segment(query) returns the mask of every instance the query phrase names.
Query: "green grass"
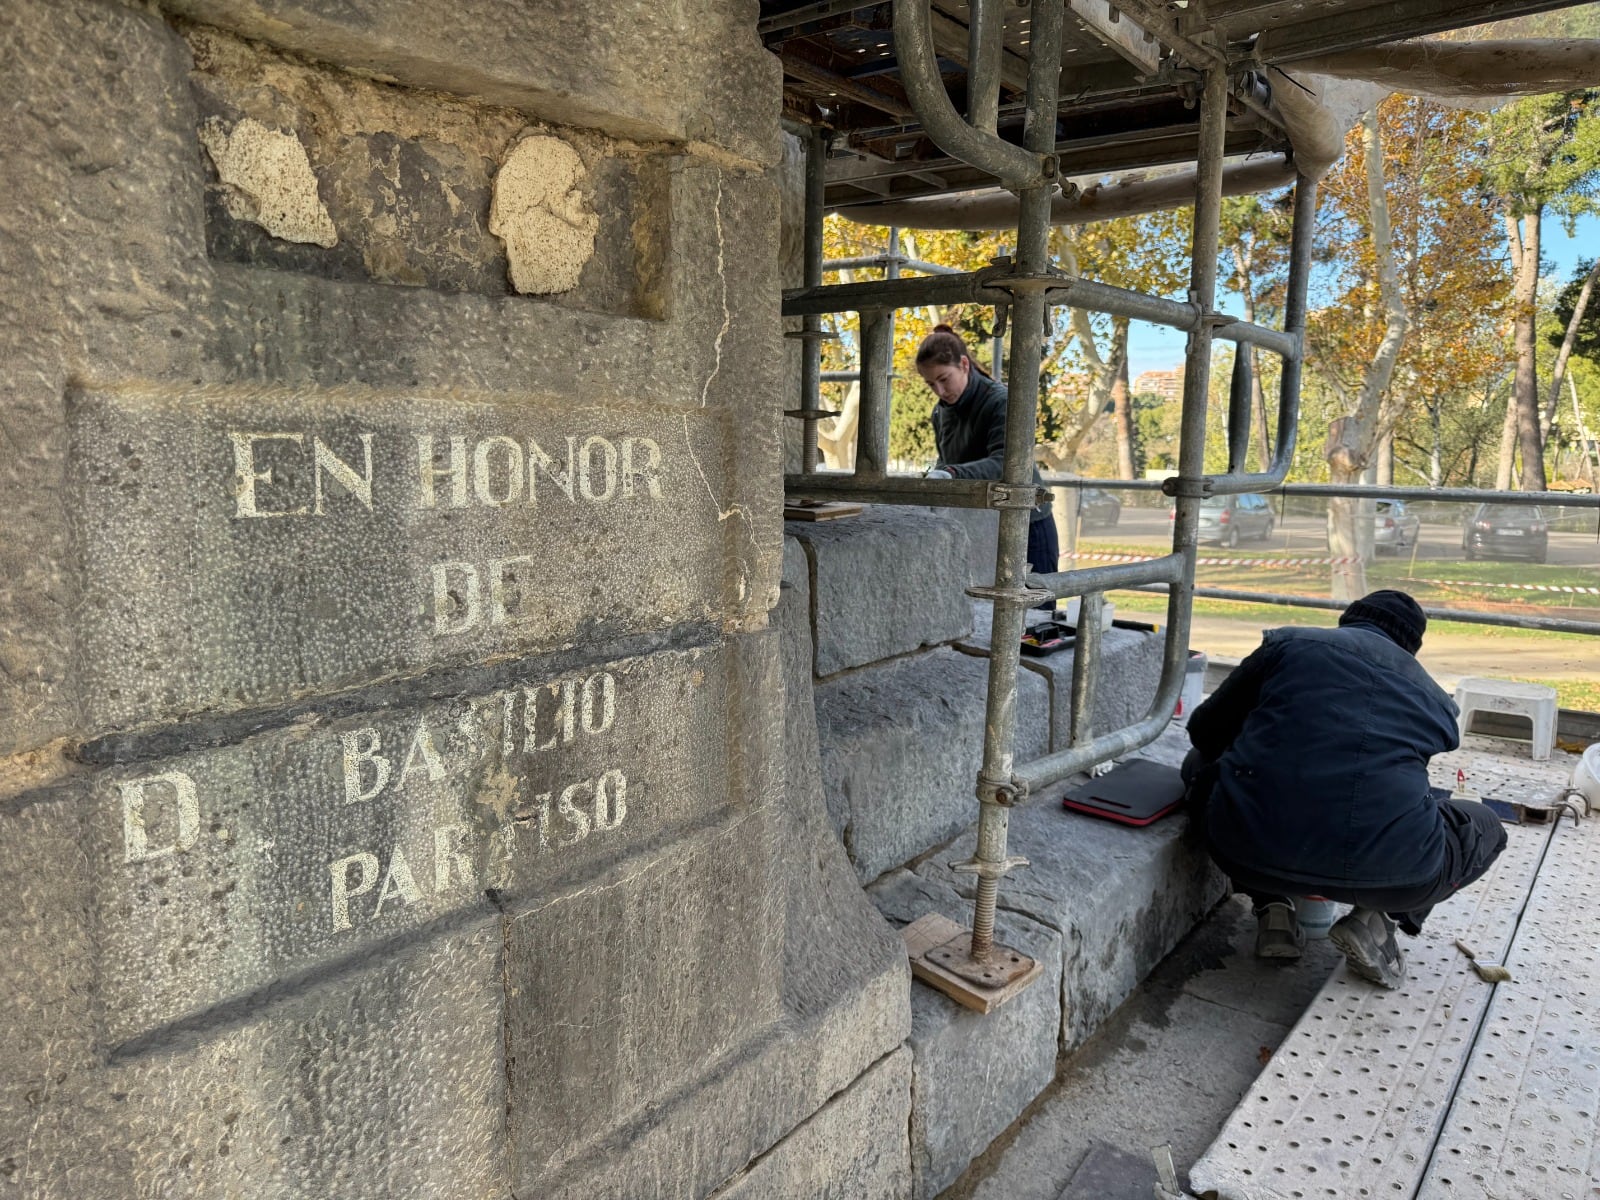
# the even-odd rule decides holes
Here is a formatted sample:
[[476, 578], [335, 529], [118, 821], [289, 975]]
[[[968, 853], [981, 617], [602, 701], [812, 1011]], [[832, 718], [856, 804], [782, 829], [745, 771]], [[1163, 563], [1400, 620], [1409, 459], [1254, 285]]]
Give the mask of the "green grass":
[[[1313, 609], [1281, 605], [1240, 602], [1200, 598], [1194, 601], [1194, 612], [1198, 615], [1232, 618], [1244, 623], [1258, 623], [1262, 628], [1289, 624], [1331, 627], [1336, 626], [1339, 614], [1331, 610]], [[1465, 622], [1434, 621], [1429, 623], [1429, 630], [1479, 637], [1530, 640], [1554, 639], [1595, 644], [1600, 651], [1600, 642], [1590, 635], [1483, 625]], [[1167, 604], [1165, 597], [1154, 593], [1116, 591], [1115, 605], [1119, 611], [1164, 615]]]
[[[1333, 627], [1339, 616], [1333, 611], [1204, 599], [1194, 601], [1194, 614], [1233, 619], [1242, 625], [1267, 628], [1290, 624], [1318, 627]], [[1429, 633], [1444, 632], [1497, 641], [1527, 642], [1551, 640], [1600, 644], [1590, 635], [1552, 632], [1456, 622], [1436, 621], [1429, 624]], [[1560, 707], [1587, 712], [1600, 712], [1600, 681], [1512, 676], [1523, 682], [1538, 683], [1555, 688]], [[1165, 616], [1166, 598], [1152, 593], [1117, 591], [1114, 600], [1118, 615]]]
[[[1549, 566], [1525, 563], [1421, 560], [1413, 565], [1407, 558], [1380, 558], [1366, 565], [1369, 588], [1392, 587], [1409, 592], [1421, 602], [1438, 607], [1469, 608], [1493, 612], [1540, 612], [1580, 619], [1600, 619], [1600, 595], [1523, 591], [1486, 585], [1517, 583], [1583, 587], [1600, 586], [1600, 572], [1591, 567]], [[1196, 581], [1201, 585], [1318, 597], [1330, 595], [1330, 566], [1316, 563], [1291, 567], [1260, 565], [1201, 564]], [[1251, 546], [1230, 552], [1202, 546], [1201, 557], [1236, 557], [1268, 561], [1321, 555]], [[1084, 540], [1081, 544], [1086, 551], [1105, 554], [1152, 554], [1153, 547]]]

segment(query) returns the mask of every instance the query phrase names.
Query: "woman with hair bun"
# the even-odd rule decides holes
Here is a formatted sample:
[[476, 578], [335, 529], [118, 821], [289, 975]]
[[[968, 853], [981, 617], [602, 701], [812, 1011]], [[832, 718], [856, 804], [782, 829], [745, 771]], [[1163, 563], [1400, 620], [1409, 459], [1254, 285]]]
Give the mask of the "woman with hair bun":
[[[915, 361], [918, 372], [939, 400], [930, 414], [939, 459], [927, 478], [1001, 479], [1004, 459], [1008, 390], [973, 361], [964, 342], [948, 324], [940, 324], [920, 343]], [[1059, 542], [1048, 502], [1034, 508], [1029, 528], [1027, 560], [1031, 570], [1042, 575], [1059, 570]], [[1034, 483], [1043, 483], [1035, 465]], [[1053, 609], [1053, 602], [1039, 606]]]

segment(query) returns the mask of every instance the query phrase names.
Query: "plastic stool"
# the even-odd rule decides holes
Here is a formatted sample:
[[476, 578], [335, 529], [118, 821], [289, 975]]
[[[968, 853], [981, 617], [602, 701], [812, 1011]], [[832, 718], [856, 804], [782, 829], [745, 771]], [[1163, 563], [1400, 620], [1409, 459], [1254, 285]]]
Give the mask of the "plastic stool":
[[[1500, 737], [1512, 737], [1530, 742], [1532, 760], [1546, 760], [1550, 758], [1554, 743], [1557, 712], [1556, 690], [1546, 686], [1485, 677], [1469, 677], [1458, 681], [1454, 697], [1459, 711], [1458, 725], [1462, 735], [1474, 733]], [[1519, 735], [1524, 722], [1529, 730], [1527, 738]]]

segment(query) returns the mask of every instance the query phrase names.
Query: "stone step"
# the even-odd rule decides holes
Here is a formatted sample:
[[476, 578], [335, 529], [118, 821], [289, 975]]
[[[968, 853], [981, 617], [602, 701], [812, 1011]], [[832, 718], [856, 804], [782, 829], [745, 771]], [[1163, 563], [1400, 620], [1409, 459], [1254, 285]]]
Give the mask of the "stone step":
[[871, 505], [857, 516], [822, 522], [786, 522], [786, 534], [803, 549], [809, 578], [815, 675], [820, 678], [964, 637], [970, 632], [971, 614], [964, 591], [969, 576], [967, 535], [958, 520], [929, 509]]
[[[1163, 645], [1163, 634], [1114, 626], [1102, 632], [1095, 683], [1093, 732], [1106, 733], [1138, 722], [1146, 716], [1160, 680]], [[1022, 656], [1022, 668], [1047, 682], [1050, 700], [1050, 751], [1065, 749], [1070, 741], [1072, 675], [1076, 649], [1070, 645], [1048, 656]], [[992, 605], [985, 601], [973, 601], [973, 633], [955, 643], [958, 650], [987, 657], [992, 626]], [[1029, 612], [1027, 616], [1031, 625], [1046, 615]]]
[[[942, 647], [817, 683], [815, 697], [824, 790], [830, 815], [861, 881], [869, 881], [959, 834], [976, 816], [975, 781], [982, 755], [988, 663], [983, 659]], [[1042, 755], [1048, 742], [1049, 702], [1045, 680], [1034, 672], [1023, 672], [1018, 681], [1016, 753], [1021, 760]]]
[[[1140, 830], [1062, 810], [1057, 789], [1033, 798], [1011, 811], [1008, 852], [1028, 858], [1031, 865], [1008, 876], [1001, 886], [997, 938], [1045, 961], [1045, 976], [1020, 996], [988, 1016], [978, 1016], [920, 983], [912, 987], [912, 1162], [915, 1196], [928, 1199], [949, 1185], [1017, 1118], [1054, 1078], [1056, 1056], [1078, 1049], [1225, 892], [1225, 884], [1181, 813]], [[948, 864], [970, 857], [975, 847], [974, 829], [911, 869], [896, 870], [870, 886], [867, 893], [887, 918], [902, 926], [932, 910], [967, 924], [971, 921], [972, 876], [951, 872]], [[1174, 726], [1150, 754], [1159, 761], [1179, 759], [1186, 736]]]

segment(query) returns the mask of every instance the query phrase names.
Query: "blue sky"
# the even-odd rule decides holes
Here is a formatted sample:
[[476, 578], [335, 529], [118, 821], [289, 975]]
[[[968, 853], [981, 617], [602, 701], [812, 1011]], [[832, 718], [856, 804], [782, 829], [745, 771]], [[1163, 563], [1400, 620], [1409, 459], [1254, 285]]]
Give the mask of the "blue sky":
[[[1563, 283], [1570, 277], [1575, 263], [1581, 257], [1592, 257], [1600, 253], [1600, 218], [1588, 217], [1578, 223], [1573, 237], [1568, 238], [1559, 221], [1545, 220], [1542, 230], [1542, 256], [1549, 265], [1549, 274]], [[1142, 371], [1171, 369], [1182, 364], [1186, 336], [1177, 330], [1135, 322], [1130, 328], [1129, 353], [1131, 377], [1137, 377]], [[1223, 310], [1238, 313], [1237, 298], [1225, 293], [1221, 297]]]

